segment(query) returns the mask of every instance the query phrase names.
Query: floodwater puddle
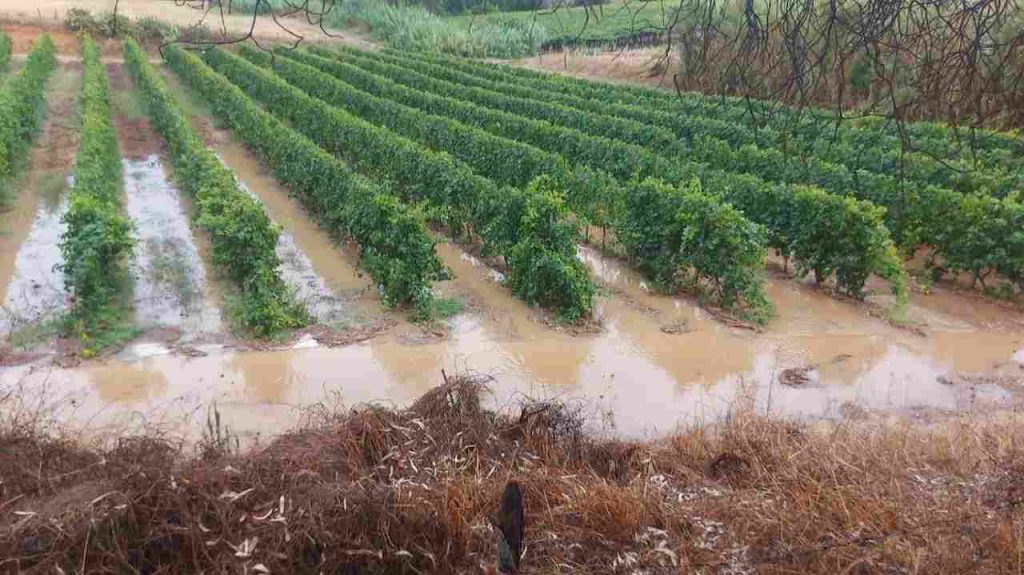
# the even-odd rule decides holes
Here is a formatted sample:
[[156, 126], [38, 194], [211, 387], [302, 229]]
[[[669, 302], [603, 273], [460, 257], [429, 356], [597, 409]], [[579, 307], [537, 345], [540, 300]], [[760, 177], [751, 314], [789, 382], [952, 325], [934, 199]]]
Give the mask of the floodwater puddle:
[[281, 228], [276, 251], [282, 262], [281, 273], [286, 282], [295, 290], [297, 298], [320, 324], [339, 329], [368, 324], [380, 320], [383, 315], [377, 292], [370, 279], [357, 270], [356, 258], [346, 247], [335, 242], [313, 220], [298, 202], [289, 197], [288, 192], [249, 151], [226, 131], [215, 127], [203, 103], [195, 100], [172, 72], [161, 70], [167, 85], [186, 112], [192, 115], [192, 124], [219, 158], [235, 175], [242, 189], [259, 200], [269, 218]]
[[136, 240], [135, 253], [130, 268], [134, 281], [133, 297], [136, 323], [142, 328], [173, 327], [180, 329], [186, 336], [221, 331], [220, 310], [209, 293], [203, 264], [193, 239], [187, 216], [176, 189], [169, 182], [156, 153], [140, 158], [123, 158], [125, 197], [125, 208], [134, 225]]
[[67, 308], [63, 274], [60, 268], [63, 261], [60, 249], [61, 238], [66, 228], [62, 220], [69, 207], [67, 195], [62, 193], [55, 205], [44, 202], [38, 206], [27, 236], [18, 246], [9, 281], [0, 292], [3, 296], [3, 306], [0, 310], [0, 330], [7, 336], [21, 330], [56, 318]]
[[[202, 431], [210, 406], [215, 404], [224, 422], [246, 442], [300, 422], [303, 407], [379, 401], [402, 406], [440, 382], [442, 373], [481, 373], [493, 378], [488, 402], [502, 408], [525, 396], [585, 401], [598, 423], [631, 437], [668, 432], [678, 425], [719, 420], [740, 409], [799, 419], [837, 418], [876, 413], [906, 416], [1014, 406], [1018, 390], [987, 381], [951, 383], [954, 374], [997, 373], [1020, 376], [1024, 351], [1024, 332], [964, 328], [965, 319], [954, 317], [930, 329], [928, 337], [916, 336], [870, 316], [861, 306], [837, 300], [796, 282], [770, 279], [766, 285], [779, 314], [762, 332], [726, 327], [686, 298], [652, 294], [632, 270], [585, 247], [579, 254], [606, 288], [596, 301], [603, 328], [598, 332], [579, 334], [543, 323], [541, 314], [512, 297], [483, 264], [451, 244], [440, 243], [437, 252], [456, 278], [440, 285], [438, 291], [464, 300], [465, 308], [450, 319], [446, 338], [418, 339], [401, 326], [361, 343], [336, 348], [301, 346], [286, 350], [241, 352], [213, 345], [199, 358], [162, 353], [141, 354], [134, 360], [91, 364], [75, 370], [42, 365], [24, 366], [0, 374], [0, 387], [51, 388], [48, 396], [73, 398], [74, 412], [62, 416], [95, 426], [163, 425], [192, 438]], [[945, 316], [926, 301], [912, 302], [937, 317]]]
[[[109, 77], [111, 109], [122, 155], [124, 209], [132, 224], [136, 242], [129, 268], [133, 281], [133, 307], [135, 324], [144, 331], [168, 328], [174, 331], [172, 338], [186, 342], [203, 339], [205, 335], [223, 332], [219, 293], [206, 266], [199, 238], [194, 233], [189, 219], [190, 203], [170, 181], [162, 160], [163, 143], [145, 115], [141, 98], [122, 64], [108, 64], [106, 68]], [[133, 347], [158, 345], [151, 343], [142, 343], [121, 352], [119, 358], [134, 359], [140, 356]]]

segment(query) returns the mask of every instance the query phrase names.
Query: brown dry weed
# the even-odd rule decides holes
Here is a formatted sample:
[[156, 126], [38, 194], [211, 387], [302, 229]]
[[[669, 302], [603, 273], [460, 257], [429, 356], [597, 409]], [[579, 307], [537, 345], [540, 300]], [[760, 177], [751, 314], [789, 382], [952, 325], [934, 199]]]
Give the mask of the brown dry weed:
[[1024, 426], [1015, 416], [992, 421], [958, 420], [926, 427], [873, 422], [800, 425], [742, 414], [716, 427], [686, 429], [659, 441], [629, 442], [589, 436], [578, 412], [559, 403], [524, 402], [515, 413], [496, 413], [481, 406], [482, 382], [465, 377], [451, 379], [405, 410], [370, 407], [317, 415], [301, 428], [245, 453], [233, 452], [228, 441], [209, 441], [189, 457], [164, 438], [125, 437], [102, 449], [85, 447], [73, 438], [44, 432], [30, 420], [8, 419], [0, 437], [0, 572], [57, 573], [480, 573], [496, 559], [496, 535], [490, 523], [506, 481], [515, 479], [524, 487], [527, 512], [527, 546], [522, 573], [1010, 573], [1024, 569], [1021, 504], [1024, 499]]

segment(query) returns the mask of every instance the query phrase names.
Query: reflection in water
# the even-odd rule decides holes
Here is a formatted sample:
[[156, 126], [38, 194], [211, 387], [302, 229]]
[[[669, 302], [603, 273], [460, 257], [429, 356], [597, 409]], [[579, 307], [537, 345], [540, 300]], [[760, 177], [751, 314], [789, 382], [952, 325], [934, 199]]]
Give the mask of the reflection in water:
[[105, 366], [96, 370], [91, 380], [100, 399], [106, 402], [114, 402], [135, 403], [140, 402], [150, 397], [158, 397], [167, 391], [168, 381], [165, 373], [147, 366], [147, 362], [141, 362], [137, 364], [122, 364]]
[[17, 249], [10, 280], [6, 285], [0, 317], [0, 330], [6, 333], [27, 325], [42, 322], [58, 316], [66, 307], [63, 277], [60, 267], [62, 260], [60, 249], [61, 237], [65, 230], [62, 218], [70, 205], [65, 194], [55, 207], [41, 201], [37, 209], [28, 235]]
[[[731, 329], [712, 321], [684, 299], [649, 294], [628, 269], [600, 276], [612, 295], [598, 299], [604, 325], [600, 333], [576, 335], [540, 323], [538, 314], [510, 296], [485, 268], [450, 245], [441, 245], [438, 252], [457, 277], [440, 288], [465, 299], [467, 309], [450, 320], [448, 337], [416, 340], [400, 329], [363, 343], [339, 348], [311, 347], [274, 351], [235, 352], [213, 349], [207, 357], [189, 359], [173, 355], [151, 355], [133, 363], [115, 361], [78, 370], [42, 368], [28, 374], [22, 367], [0, 374], [0, 387], [24, 384], [27, 389], [53, 387], [76, 396], [78, 408], [72, 420], [100, 425], [120, 420], [158, 422], [193, 436], [201, 432], [209, 405], [216, 403], [224, 421], [244, 439], [281, 430], [298, 422], [301, 407], [319, 403], [350, 405], [373, 400], [405, 405], [441, 380], [440, 372], [476, 372], [492, 375], [493, 404], [506, 407], [519, 395], [585, 400], [621, 433], [630, 437], [669, 431], [679, 424], [713, 421], [741, 408], [794, 418], [841, 418], [848, 406], [910, 414], [923, 409], [960, 411], [1007, 404], [1012, 400], [1007, 391], [993, 384], [947, 385], [938, 377], [954, 371], [1020, 370], [1021, 333], [937, 329], [925, 339], [894, 328], [852, 306], [790, 282], [769, 281], [769, 290], [777, 296], [778, 318], [762, 333]], [[780, 384], [780, 373], [790, 367], [807, 367], [811, 382], [796, 388]], [[685, 320], [684, 330], [661, 330]], [[603, 266], [616, 267], [616, 262], [598, 261]]]
[[298, 356], [290, 355], [283, 358], [274, 353], [254, 353], [252, 354], [234, 354], [228, 362], [226, 375], [229, 385], [240, 385], [244, 391], [244, 398], [263, 403], [287, 403], [290, 390], [303, 385], [302, 376], [295, 373], [293, 365]]
[[134, 293], [135, 318], [141, 327], [170, 326], [181, 327], [187, 334], [220, 331], [220, 314], [215, 303], [207, 295], [206, 274], [191, 233], [187, 217], [179, 200], [177, 191], [168, 181], [157, 155], [150, 155], [143, 160], [123, 159], [125, 178], [126, 210], [135, 228], [136, 240], [135, 253], [130, 269], [135, 280]]

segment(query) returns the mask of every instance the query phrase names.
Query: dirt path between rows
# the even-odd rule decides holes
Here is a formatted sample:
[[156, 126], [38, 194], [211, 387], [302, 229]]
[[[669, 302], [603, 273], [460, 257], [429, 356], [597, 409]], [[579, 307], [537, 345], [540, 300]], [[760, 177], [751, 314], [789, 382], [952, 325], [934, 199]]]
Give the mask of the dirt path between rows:
[[122, 64], [109, 64], [106, 66], [109, 83], [109, 90], [112, 98], [117, 100], [114, 122], [122, 154], [126, 158], [141, 159], [154, 154], [160, 154], [163, 148], [163, 143], [142, 111], [139, 96], [127, 71]]

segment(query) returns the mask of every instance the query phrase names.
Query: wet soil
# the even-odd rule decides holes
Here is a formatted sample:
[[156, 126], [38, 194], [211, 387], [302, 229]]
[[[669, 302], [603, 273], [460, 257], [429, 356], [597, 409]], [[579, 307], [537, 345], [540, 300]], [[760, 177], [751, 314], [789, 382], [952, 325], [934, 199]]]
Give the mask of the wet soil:
[[122, 155], [130, 159], [144, 159], [152, 155], [161, 153], [163, 146], [161, 138], [152, 127], [143, 111], [140, 98], [124, 65], [115, 63], [106, 64], [112, 112]]

